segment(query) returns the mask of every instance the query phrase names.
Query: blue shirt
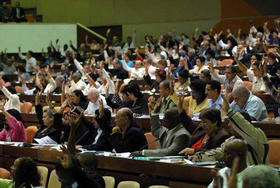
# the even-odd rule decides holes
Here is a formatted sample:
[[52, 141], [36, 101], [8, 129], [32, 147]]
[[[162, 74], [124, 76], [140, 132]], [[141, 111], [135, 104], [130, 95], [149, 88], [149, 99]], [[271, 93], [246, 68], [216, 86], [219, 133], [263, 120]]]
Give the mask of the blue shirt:
[[[130, 62], [126, 62], [128, 66], [129, 67], [133, 67], [134, 65], [133, 61], [128, 61]], [[124, 60], [119, 60], [119, 61], [122, 66], [123, 61]]]
[[241, 108], [233, 101], [230, 105], [233, 111], [240, 112], [245, 112], [249, 114], [250, 116], [254, 118], [258, 121], [260, 121], [266, 118], [268, 115], [265, 105], [262, 100], [258, 97], [250, 93], [250, 95], [245, 105]]
[[218, 110], [222, 110], [222, 107], [221, 107], [223, 103], [223, 97], [222, 99], [221, 95], [219, 95], [216, 101], [214, 101], [211, 99], [209, 99], [209, 102], [207, 108], [214, 108]]

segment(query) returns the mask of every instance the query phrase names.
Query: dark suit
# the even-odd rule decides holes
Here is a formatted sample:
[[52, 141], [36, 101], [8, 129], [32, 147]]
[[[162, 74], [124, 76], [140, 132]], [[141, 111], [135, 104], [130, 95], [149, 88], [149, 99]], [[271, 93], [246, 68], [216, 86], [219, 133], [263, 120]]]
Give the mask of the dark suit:
[[147, 142], [145, 137], [141, 128], [137, 127], [131, 125], [127, 130], [125, 134], [123, 135], [119, 132], [112, 134], [109, 138], [111, 144], [116, 151], [116, 152], [120, 153], [121, 152], [129, 152], [138, 151], [142, 149], [147, 148]]
[[[48, 136], [53, 140], [57, 142], [58, 143], [60, 143], [61, 132], [62, 122], [62, 114], [56, 113], [54, 116], [54, 125], [51, 126], [47, 128], [44, 124], [43, 119], [43, 113], [42, 106], [40, 105], [36, 105], [35, 107], [35, 111], [37, 116], [38, 122], [39, 120], [40, 127], [34, 136], [34, 138], [42, 138]], [[37, 142], [34, 140], [33, 138], [33, 142]]]
[[[106, 133], [103, 131], [95, 144], [94, 144], [83, 146], [83, 148], [88, 150], [103, 151], [112, 151], [112, 146], [108, 138], [110, 135]], [[97, 131], [94, 132], [96, 133], [93, 135], [94, 139], [97, 135]]]
[[142, 114], [148, 114], [148, 109], [147, 102], [143, 97], [138, 99], [137, 99], [135, 104], [130, 107], [132, 108], [130, 108], [133, 113]]
[[[204, 145], [200, 148], [196, 148], [194, 152], [203, 151], [216, 148], [220, 146], [226, 139], [230, 137], [230, 135], [222, 128], [218, 128]], [[205, 133], [202, 127], [201, 126], [197, 128], [192, 135], [190, 143], [190, 147], [203, 137], [205, 136]]]
[[[94, 137], [95, 131], [94, 126], [91, 121], [87, 120], [83, 115], [82, 118], [76, 130], [75, 135], [75, 144], [78, 145], [88, 145], [92, 143], [94, 139]], [[70, 128], [72, 128], [68, 125], [64, 125], [64, 132], [63, 139], [62, 137], [63, 142], [68, 141], [68, 139], [70, 132]]]
[[[19, 8], [15, 7], [12, 9], [12, 17], [14, 20], [14, 21], [18, 22], [22, 21], [26, 21], [26, 19], [24, 17], [25, 13], [23, 9], [24, 8], [18, 7]], [[17, 17], [17, 8], [19, 12], [19, 17]]]

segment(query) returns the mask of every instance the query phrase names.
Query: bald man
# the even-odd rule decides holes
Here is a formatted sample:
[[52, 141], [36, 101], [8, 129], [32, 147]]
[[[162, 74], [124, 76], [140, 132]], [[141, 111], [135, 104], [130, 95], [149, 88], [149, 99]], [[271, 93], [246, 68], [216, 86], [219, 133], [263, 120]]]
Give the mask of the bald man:
[[242, 188], [243, 180], [242, 181], [243, 175], [243, 170], [247, 168], [246, 157], [247, 159], [247, 147], [246, 143], [242, 140], [238, 139], [235, 139], [226, 144], [224, 152], [225, 152], [224, 163], [225, 161], [226, 167], [222, 169], [217, 172], [216, 177], [209, 185], [208, 188], [219, 187], [227, 188], [228, 187], [227, 176], [231, 177], [232, 172], [233, 162], [235, 158], [239, 158], [239, 161], [237, 169], [237, 188]]
[[115, 122], [115, 127], [113, 127], [111, 135], [109, 138], [109, 140], [115, 151], [119, 153], [122, 152], [130, 152], [137, 151], [142, 149], [147, 148], [147, 142], [142, 129], [135, 125], [133, 121], [133, 112], [128, 108], [123, 108], [119, 109], [116, 115]]
[[246, 86], [240, 86], [233, 90], [232, 95], [234, 100], [231, 104], [230, 106], [233, 111], [240, 112], [245, 112], [249, 114], [251, 116], [252, 120], [260, 121], [264, 119], [268, 116], [266, 107], [262, 100], [258, 97], [254, 95], [250, 92]]
[[190, 139], [190, 134], [183, 126], [180, 121], [179, 114], [177, 108], [172, 108], [165, 111], [163, 120], [160, 123], [158, 114], [155, 114], [151, 115], [151, 127], [153, 135], [158, 139], [159, 143], [159, 148], [154, 150], [144, 150], [140, 153], [145, 156], [165, 156], [176, 155], [183, 149], [189, 145]]

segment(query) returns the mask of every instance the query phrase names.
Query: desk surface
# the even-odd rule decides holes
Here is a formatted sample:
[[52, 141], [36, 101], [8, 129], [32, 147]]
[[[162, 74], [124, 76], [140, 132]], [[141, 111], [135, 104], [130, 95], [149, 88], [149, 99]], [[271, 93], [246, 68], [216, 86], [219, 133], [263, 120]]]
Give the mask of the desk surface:
[[[177, 164], [158, 162], [137, 160], [115, 157], [98, 156], [98, 170], [100, 174], [105, 175], [111, 175], [115, 177], [120, 180], [136, 180], [141, 183], [142, 187], [146, 187], [150, 185], [160, 183], [158, 184], [172, 185], [172, 187], [178, 187], [175, 185], [180, 185], [181, 188], [186, 187], [192, 185], [196, 187], [203, 187], [208, 184], [212, 179], [210, 174], [211, 168], [188, 165]], [[28, 156], [32, 158], [40, 165], [44, 165], [50, 168], [53, 168], [58, 156], [63, 154], [57, 150], [28, 148], [5, 145], [0, 145], [0, 166], [8, 169], [16, 158], [24, 156]]]

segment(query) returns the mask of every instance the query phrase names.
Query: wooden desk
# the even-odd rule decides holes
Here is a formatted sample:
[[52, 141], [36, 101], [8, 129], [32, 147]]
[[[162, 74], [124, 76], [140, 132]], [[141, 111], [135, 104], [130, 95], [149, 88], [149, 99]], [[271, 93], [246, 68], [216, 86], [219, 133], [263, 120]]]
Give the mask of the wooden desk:
[[[98, 172], [102, 175], [110, 175], [116, 178], [117, 182], [125, 180], [134, 180], [139, 182], [143, 188], [156, 184], [169, 185], [173, 188], [197, 187], [204, 187], [210, 183], [212, 178], [210, 174], [211, 168], [193, 166], [189, 165], [175, 164], [158, 162], [137, 160], [123, 158], [113, 157], [98, 156]], [[28, 156], [35, 160], [37, 164], [46, 166], [51, 169], [53, 169], [58, 156], [62, 156], [62, 153], [55, 150], [26, 148], [4, 145], [0, 145], [0, 166], [9, 169], [12, 164], [16, 158], [24, 156]]]

